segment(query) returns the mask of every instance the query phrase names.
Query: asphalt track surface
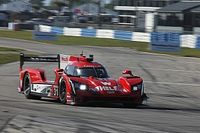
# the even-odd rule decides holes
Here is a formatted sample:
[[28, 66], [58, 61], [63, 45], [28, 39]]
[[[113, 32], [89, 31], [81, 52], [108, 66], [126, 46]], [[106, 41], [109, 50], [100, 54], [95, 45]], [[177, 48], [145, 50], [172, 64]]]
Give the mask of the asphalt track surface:
[[74, 106], [64, 105], [48, 99], [36, 100], [28, 100], [21, 94], [17, 93], [18, 79], [18, 72], [19, 62], [2, 65], [0, 67], [0, 132], [7, 133], [66, 133], [70, 132], [79, 133], [102, 133], [100, 132], [111, 133], [164, 133], [200, 133], [200, 59], [194, 58], [187, 58], [171, 56], [150, 54], [138, 52], [131, 49], [125, 48], [88, 47], [86, 46], [64, 46], [40, 44], [24, 41], [4, 39], [0, 38], [0, 46], [4, 46], [20, 48], [52, 54], [59, 53], [75, 54], [80, 53], [83, 49], [86, 54], [95, 54], [95, 59], [105, 65], [112, 77], [116, 78], [121, 75], [121, 71], [126, 68], [131, 69], [135, 74], [143, 77], [145, 82], [145, 91], [150, 98], [143, 106], [135, 108], [125, 108], [121, 105], [109, 105], [105, 104], [84, 106]]

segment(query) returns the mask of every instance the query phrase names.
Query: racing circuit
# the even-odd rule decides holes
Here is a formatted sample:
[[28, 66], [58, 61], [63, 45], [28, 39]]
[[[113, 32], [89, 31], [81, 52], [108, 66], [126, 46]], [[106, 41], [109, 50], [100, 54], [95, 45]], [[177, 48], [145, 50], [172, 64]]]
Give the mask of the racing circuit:
[[0, 38], [0, 46], [5, 46], [10, 47], [21, 48], [34, 51], [51, 54], [61, 53], [68, 54], [78, 54], [83, 50], [86, 55], [90, 54], [94, 54], [94, 59], [103, 64], [107, 69], [110, 76], [116, 78], [121, 75], [122, 70], [128, 68], [132, 70], [134, 74], [144, 77], [145, 91], [150, 98], [143, 106], [135, 108], [125, 108], [121, 105], [75, 106], [63, 105], [55, 101], [46, 99], [40, 100], [29, 100], [17, 92], [19, 62], [2, 65], [0, 67], [0, 87], [0, 132], [5, 133], [25, 133], [29, 132], [34, 133], [66, 133], [70, 132], [81, 133], [92, 133], [109, 132], [114, 133], [118, 132], [139, 133], [199, 133], [200, 131], [200, 83], [200, 59], [196, 58], [191, 58], [162, 55], [152, 54], [139, 52], [126, 48], [112, 48], [102, 47], [80, 46], [71, 46], [51, 45], [41, 44], [33, 42], [6, 39]]

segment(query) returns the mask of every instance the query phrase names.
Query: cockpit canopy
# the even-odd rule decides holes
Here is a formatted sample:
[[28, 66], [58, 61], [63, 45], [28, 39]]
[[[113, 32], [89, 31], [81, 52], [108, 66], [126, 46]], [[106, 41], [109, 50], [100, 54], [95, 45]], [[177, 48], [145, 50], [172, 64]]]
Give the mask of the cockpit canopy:
[[64, 70], [67, 75], [72, 76], [88, 77], [93, 76], [91, 77], [102, 78], [109, 78], [109, 77], [105, 68], [103, 67], [85, 67], [79, 68], [75, 66], [71, 65], [69, 65], [64, 69], [66, 70]]

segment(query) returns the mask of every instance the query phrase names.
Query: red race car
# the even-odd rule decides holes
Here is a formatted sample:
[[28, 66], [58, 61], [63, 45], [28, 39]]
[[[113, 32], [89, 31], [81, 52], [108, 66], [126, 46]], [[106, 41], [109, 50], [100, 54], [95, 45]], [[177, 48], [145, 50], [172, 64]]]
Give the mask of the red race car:
[[[24, 94], [26, 98], [31, 99], [39, 99], [42, 97], [47, 97], [59, 100], [63, 104], [77, 105], [88, 102], [93, 102], [98, 101], [105, 102], [122, 103], [125, 105], [141, 105], [142, 103], [147, 97], [144, 91], [143, 79], [137, 76], [133, 75], [130, 70], [124, 70], [122, 75], [117, 81], [109, 77], [103, 65], [93, 61], [93, 55], [90, 55], [88, 58], [82, 54], [79, 56], [70, 56], [59, 54], [56, 56], [25, 56], [22, 52], [20, 55], [20, 71], [19, 84], [18, 91]], [[36, 68], [29, 68], [23, 69], [24, 62], [57, 62], [59, 67], [54, 69], [55, 75], [55, 80], [51, 81], [47, 80], [44, 70]]]

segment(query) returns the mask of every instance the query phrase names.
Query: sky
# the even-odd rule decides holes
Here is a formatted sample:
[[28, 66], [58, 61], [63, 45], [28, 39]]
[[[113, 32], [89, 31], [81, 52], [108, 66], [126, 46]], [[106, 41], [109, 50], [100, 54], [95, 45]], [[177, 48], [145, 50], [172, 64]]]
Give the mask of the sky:
[[[51, 0], [46, 0], [44, 1], [45, 5], [48, 5], [49, 4]], [[108, 3], [112, 0], [103, 0], [104, 3]]]

